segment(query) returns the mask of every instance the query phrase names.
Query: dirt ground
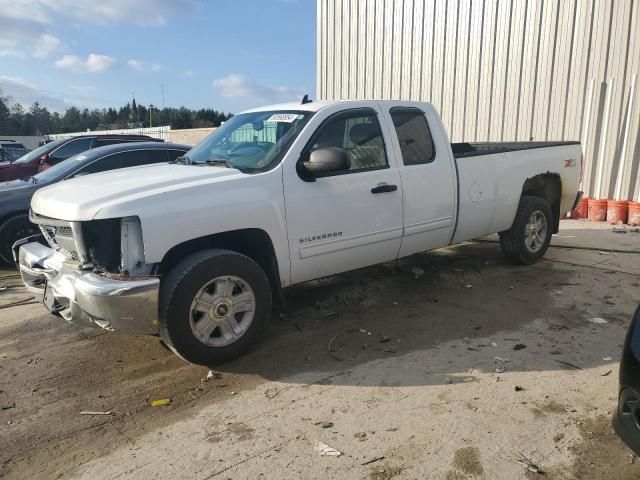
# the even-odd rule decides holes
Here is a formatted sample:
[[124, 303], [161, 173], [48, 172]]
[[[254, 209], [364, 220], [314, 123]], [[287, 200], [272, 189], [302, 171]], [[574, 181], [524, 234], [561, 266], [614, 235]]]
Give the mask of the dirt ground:
[[[313, 282], [286, 292], [291, 314], [274, 320], [267, 337], [253, 353], [214, 370], [212, 379], [206, 380], [209, 369], [186, 364], [174, 356], [155, 337], [128, 337], [93, 329], [77, 328], [45, 314], [38, 303], [0, 308], [0, 478], [43, 478], [300, 479], [305, 478], [374, 479], [633, 479], [640, 478], [640, 463], [613, 433], [610, 420], [616, 405], [618, 366], [625, 330], [640, 299], [640, 232], [615, 233], [611, 227], [566, 220], [544, 260], [530, 268], [506, 265], [494, 239], [431, 252], [400, 261]], [[13, 270], [3, 269], [0, 278], [0, 306], [28, 298]], [[319, 441], [343, 453], [339, 456], [321, 456], [316, 448]], [[532, 473], [516, 459], [525, 456], [546, 474]], [[168, 406], [150, 407], [150, 400], [171, 399]], [[111, 415], [80, 415], [81, 411], [111, 411]], [[594, 316], [606, 319], [606, 324], [589, 323]], [[414, 266], [424, 270], [423, 276], [412, 273]]]

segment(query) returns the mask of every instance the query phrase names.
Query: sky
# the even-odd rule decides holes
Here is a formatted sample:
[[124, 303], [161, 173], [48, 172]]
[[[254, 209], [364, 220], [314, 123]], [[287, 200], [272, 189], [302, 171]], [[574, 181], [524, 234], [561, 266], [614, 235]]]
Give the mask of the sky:
[[63, 112], [70, 106], [93, 108], [120, 107], [135, 98], [139, 104], [160, 106], [164, 106], [214, 109], [235, 113], [253, 106], [297, 100], [307, 93], [313, 98], [315, 94], [316, 47], [315, 42], [316, 0], [0, 0], [0, 89], [4, 95], [26, 107], [36, 100], [51, 110]]

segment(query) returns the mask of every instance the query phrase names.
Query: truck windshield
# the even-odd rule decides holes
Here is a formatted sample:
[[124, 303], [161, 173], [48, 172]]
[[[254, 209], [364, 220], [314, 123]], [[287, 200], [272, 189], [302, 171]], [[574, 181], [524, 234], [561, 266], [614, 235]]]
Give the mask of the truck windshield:
[[226, 166], [248, 172], [266, 170], [280, 161], [294, 140], [313, 113], [306, 111], [265, 111], [241, 114], [234, 116], [192, 149], [183, 158], [185, 163], [203, 165]]

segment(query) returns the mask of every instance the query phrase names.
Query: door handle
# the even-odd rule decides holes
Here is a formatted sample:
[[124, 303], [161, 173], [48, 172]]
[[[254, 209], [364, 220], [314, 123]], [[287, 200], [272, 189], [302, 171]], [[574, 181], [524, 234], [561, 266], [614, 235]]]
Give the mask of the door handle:
[[371, 193], [376, 194], [381, 193], [392, 192], [397, 190], [397, 185], [396, 185], [382, 184], [384, 185], [379, 185], [371, 189]]

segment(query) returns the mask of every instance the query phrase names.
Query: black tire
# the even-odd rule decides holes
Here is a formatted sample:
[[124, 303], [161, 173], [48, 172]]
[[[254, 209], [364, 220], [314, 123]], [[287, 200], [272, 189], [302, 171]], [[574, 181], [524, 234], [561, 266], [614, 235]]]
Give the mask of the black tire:
[[8, 264], [14, 264], [12, 249], [13, 245], [16, 241], [37, 233], [38, 227], [30, 222], [27, 214], [19, 214], [4, 221], [0, 226], [0, 259]]
[[[159, 304], [159, 333], [162, 339], [173, 352], [189, 362], [209, 366], [229, 361], [245, 353], [261, 339], [270, 319], [272, 302], [270, 283], [265, 273], [259, 265], [248, 257], [232, 251], [219, 249], [203, 251], [190, 255], [175, 266], [161, 281]], [[190, 323], [191, 305], [200, 289], [214, 279], [221, 276], [233, 276], [239, 278], [252, 288], [255, 299], [255, 310], [251, 322], [244, 333], [231, 344], [224, 346], [210, 346], [200, 341], [194, 334]]]
[[[524, 265], [532, 264], [539, 260], [546, 252], [551, 241], [553, 225], [553, 216], [549, 204], [542, 198], [533, 196], [523, 195], [521, 198], [514, 222], [510, 230], [500, 232], [500, 243], [502, 251], [506, 258], [513, 263]], [[544, 235], [544, 241], [539, 249], [532, 252], [525, 242], [527, 224], [530, 218], [536, 212], [541, 212], [546, 221], [546, 235]]]

